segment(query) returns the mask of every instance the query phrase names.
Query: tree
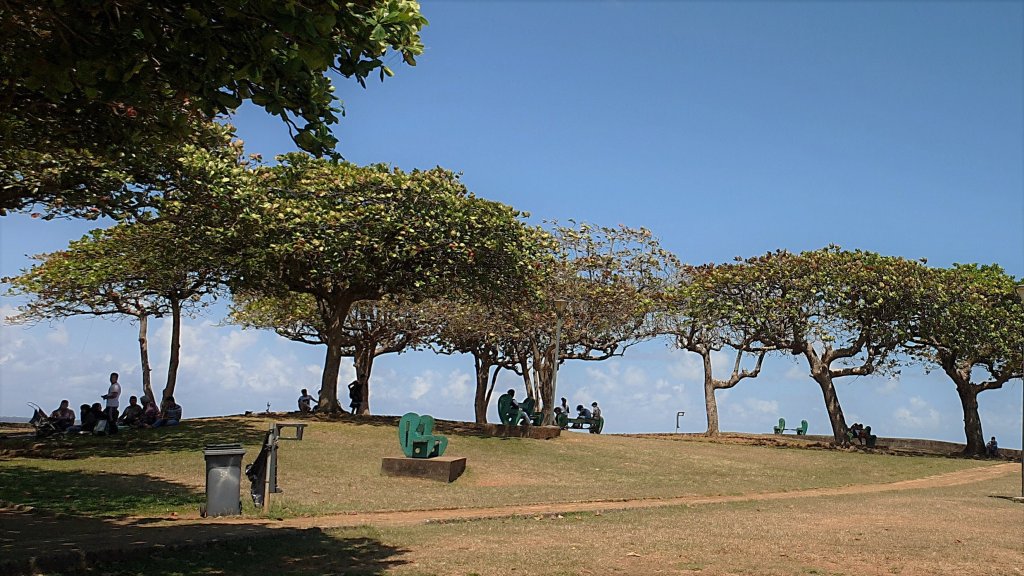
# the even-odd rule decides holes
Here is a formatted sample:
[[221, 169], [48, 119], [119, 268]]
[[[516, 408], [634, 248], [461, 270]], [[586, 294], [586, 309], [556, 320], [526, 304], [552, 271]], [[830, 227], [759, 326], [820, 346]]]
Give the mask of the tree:
[[39, 2], [5, 2], [0, 13], [0, 171], [0, 214], [41, 204], [58, 213], [93, 207], [105, 210], [117, 207], [111, 193], [148, 177], [145, 161], [185, 143], [197, 144], [202, 137], [197, 131], [208, 120], [230, 113], [247, 101], [284, 120], [297, 146], [316, 155], [333, 154], [337, 141], [330, 130], [342, 113], [328, 72], [355, 79], [362, 85], [375, 72], [382, 78], [394, 74], [383, 61], [391, 49], [411, 66], [423, 49], [419, 32], [427, 23], [414, 0], [356, 0], [351, 2], [251, 0], [200, 0], [178, 8], [150, 0], [46, 0]]
[[534, 279], [543, 267], [545, 234], [520, 222], [521, 213], [507, 206], [471, 195], [455, 174], [440, 168], [408, 173], [382, 165], [363, 167], [296, 154], [281, 156], [279, 165], [254, 171], [254, 185], [211, 189], [207, 201], [191, 202], [188, 216], [210, 230], [221, 231], [234, 256], [228, 279], [234, 291], [278, 297], [291, 291], [313, 297], [328, 350], [321, 384], [321, 407], [337, 411], [337, 381], [345, 338], [344, 322], [354, 302], [380, 299], [388, 295], [416, 300], [441, 295], [515, 300], [533, 289]]
[[139, 324], [139, 341], [144, 395], [156, 400], [151, 383], [147, 333], [149, 316], [171, 315], [172, 326], [168, 372], [162, 398], [174, 395], [179, 358], [182, 315], [194, 313], [208, 303], [208, 297], [216, 297], [220, 288], [210, 254], [202, 250], [201, 244], [167, 222], [153, 224], [120, 224], [108, 229], [96, 230], [79, 240], [71, 242], [66, 250], [34, 257], [39, 263], [16, 277], [3, 279], [11, 285], [7, 295], [31, 297], [8, 322], [19, 323], [58, 319], [79, 315], [111, 316], [116, 315], [128, 316]]
[[911, 340], [907, 346], [913, 355], [931, 366], [938, 366], [954, 383], [963, 408], [966, 444], [965, 455], [984, 455], [985, 440], [978, 408], [978, 396], [981, 392], [1000, 388], [1009, 380], [1022, 377], [1022, 356], [1024, 348], [1024, 309], [1014, 291], [1016, 280], [996, 265], [958, 264], [948, 269], [930, 269], [922, 271], [924, 293]]
[[[553, 226], [557, 244], [551, 268], [539, 297], [523, 306], [512, 320], [522, 338], [511, 350], [520, 356], [512, 366], [523, 378], [530, 396], [539, 398], [546, 424], [552, 424], [556, 399], [552, 380], [554, 364], [569, 360], [598, 361], [621, 355], [630, 347], [656, 336], [648, 320], [655, 304], [661, 299], [669, 279], [678, 265], [676, 257], [664, 249], [648, 229], [624, 227], [601, 227], [583, 223], [572, 226]], [[563, 299], [568, 303], [562, 315], [563, 325], [557, 349], [554, 342], [557, 318], [555, 303]]]
[[920, 291], [919, 273], [922, 263], [860, 251], [845, 251], [835, 246], [796, 255], [782, 251], [743, 261], [748, 284], [760, 291], [759, 301], [771, 304], [771, 310], [760, 316], [762, 325], [758, 330], [763, 344], [804, 357], [810, 370], [810, 375], [821, 388], [836, 444], [845, 444], [847, 427], [834, 382], [839, 378], [890, 372], [896, 370], [897, 360], [896, 353], [909, 338], [912, 313]]
[[[746, 283], [741, 265], [731, 264], [720, 265], [709, 264], [697, 267], [687, 266], [677, 278], [665, 301], [665, 310], [659, 323], [659, 332], [672, 335], [676, 347], [698, 354], [702, 357], [704, 394], [707, 420], [706, 436], [716, 436], [720, 434], [716, 390], [734, 388], [741, 380], [758, 377], [765, 356], [772, 348], [757, 343], [764, 337], [758, 331], [763, 321], [762, 316], [772, 304], [764, 302], [755, 285]], [[727, 379], [715, 378], [712, 355], [726, 348], [733, 350], [735, 354], [732, 370]], [[749, 370], [741, 368], [747, 355], [756, 356], [755, 366]]]
[[441, 354], [467, 353], [473, 356], [475, 379], [474, 408], [475, 423], [487, 423], [487, 411], [500, 369], [515, 369], [523, 355], [517, 346], [521, 346], [525, 338], [515, 320], [519, 306], [502, 306], [493, 302], [479, 301], [452, 302], [444, 298], [425, 302], [426, 315], [433, 320], [427, 322], [435, 327], [429, 344]]
[[[365, 301], [354, 303], [343, 325], [342, 357], [353, 357], [356, 376], [362, 399], [358, 414], [370, 414], [369, 382], [374, 360], [381, 355], [403, 352], [420, 344], [434, 330], [425, 320], [420, 307], [411, 303], [397, 302], [390, 297], [377, 301]], [[241, 294], [235, 296], [230, 313], [230, 321], [246, 328], [271, 329], [287, 339], [308, 344], [320, 345], [328, 343], [328, 336], [313, 297], [307, 294], [291, 293], [281, 297], [265, 297]]]

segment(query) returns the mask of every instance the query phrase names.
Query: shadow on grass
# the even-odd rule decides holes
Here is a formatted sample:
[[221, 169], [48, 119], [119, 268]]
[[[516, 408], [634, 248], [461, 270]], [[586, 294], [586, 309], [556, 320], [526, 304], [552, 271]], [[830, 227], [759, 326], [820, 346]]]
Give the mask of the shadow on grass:
[[188, 506], [197, 507], [205, 501], [205, 494], [191, 487], [144, 475], [126, 475], [101, 472], [55, 471], [27, 465], [15, 464], [0, 467], [0, 499], [15, 504], [34, 507], [47, 512], [96, 517], [150, 514], [162, 514]]
[[118, 434], [107, 436], [80, 435], [58, 436], [42, 439], [25, 434], [0, 437], [0, 457], [10, 457], [61, 459], [71, 459], [91, 456], [110, 457], [119, 457], [158, 452], [178, 452], [201, 451], [205, 445], [230, 443], [261, 444], [265, 430], [261, 419], [229, 418], [186, 420], [177, 426], [154, 429], [131, 429], [122, 427]]
[[370, 528], [324, 531], [317, 529], [274, 528], [259, 524], [176, 524], [147, 526], [145, 521], [129, 522], [0, 509], [0, 574], [83, 574], [111, 576], [205, 574], [232, 575], [273, 574], [348, 574], [371, 575], [383, 574], [390, 568], [408, 562], [399, 557], [407, 550], [384, 544]]
[[267, 529], [259, 535], [201, 546], [189, 546], [185, 554], [182, 549], [149, 553], [147, 557], [113, 563], [97, 563], [81, 573], [92, 575], [117, 576], [173, 576], [183, 574], [214, 574], [228, 576], [249, 576], [256, 574], [320, 575], [324, 574], [369, 575], [385, 574], [389, 569], [409, 562], [400, 558], [407, 550], [385, 544], [375, 537], [363, 535], [346, 536], [343, 532], [312, 529]]

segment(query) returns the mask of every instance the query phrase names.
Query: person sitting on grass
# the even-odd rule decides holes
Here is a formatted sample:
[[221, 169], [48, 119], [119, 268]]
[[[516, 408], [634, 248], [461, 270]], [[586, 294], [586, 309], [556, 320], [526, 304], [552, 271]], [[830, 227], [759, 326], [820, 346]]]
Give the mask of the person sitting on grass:
[[990, 457], [999, 457], [998, 443], [994, 435], [986, 445], [986, 455]]
[[147, 428], [152, 427], [159, 418], [160, 412], [153, 400], [144, 396], [142, 401], [143, 409], [142, 413], [140, 416], [138, 425], [142, 428]]
[[62, 432], [66, 431], [73, 426], [76, 418], [74, 411], [69, 408], [69, 401], [65, 399], [61, 401], [59, 408], [55, 410], [50, 414], [50, 418], [54, 421], [54, 425]]
[[[86, 404], [82, 404], [80, 407], [80, 424], [69, 427], [65, 432], [72, 433], [78, 433], [91, 432], [93, 427], [95, 426], [95, 418], [92, 414], [90, 405]], [[85, 429], [88, 425], [88, 430]]]
[[82, 432], [91, 433], [98, 435], [104, 435], [108, 434], [109, 422], [107, 416], [107, 412], [99, 402], [92, 404], [88, 412], [88, 417], [83, 419]]
[[118, 423], [128, 426], [134, 427], [139, 426], [141, 417], [143, 413], [143, 407], [138, 403], [138, 399], [135, 395], [129, 397], [129, 405], [124, 410], [118, 419]]
[[159, 419], [151, 427], [156, 428], [168, 426], [174, 426], [179, 424], [182, 416], [182, 407], [176, 403], [173, 396], [168, 396], [165, 401], [164, 408]]
[[309, 395], [307, 389], [302, 389], [300, 397], [298, 399], [298, 408], [301, 413], [311, 413], [313, 410], [313, 404], [317, 403], [316, 399]]

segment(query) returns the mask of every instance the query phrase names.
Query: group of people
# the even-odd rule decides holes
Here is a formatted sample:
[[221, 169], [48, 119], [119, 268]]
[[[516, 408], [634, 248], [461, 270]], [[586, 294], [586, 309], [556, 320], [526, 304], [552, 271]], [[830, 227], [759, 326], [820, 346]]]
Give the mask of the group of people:
[[50, 419], [59, 431], [71, 433], [117, 434], [119, 425], [138, 428], [155, 428], [178, 425], [182, 417], [182, 409], [171, 396], [163, 400], [161, 408], [157, 407], [155, 401], [143, 395], [141, 404], [137, 396], [130, 396], [128, 404], [121, 413], [119, 400], [121, 393], [121, 387], [118, 381], [119, 376], [116, 372], [110, 374], [110, 383], [107, 393], [100, 396], [106, 403], [81, 404], [80, 409], [80, 423], [76, 425], [76, 416], [74, 410], [70, 409], [68, 400], [62, 400], [59, 407], [50, 414]]
[[[362, 388], [358, 380], [355, 380], [348, 385], [350, 404], [349, 406], [352, 414], [358, 414], [360, 408], [362, 403]], [[298, 407], [300, 413], [312, 413], [318, 411], [318, 399], [310, 395], [307, 389], [301, 389], [301, 394], [297, 401]]]
[[849, 441], [857, 440], [861, 445], [865, 445], [869, 447], [874, 447], [877, 436], [872, 434], [870, 425], [865, 427], [862, 423], [855, 423], [849, 427], [847, 435]]
[[[576, 406], [576, 419], [593, 420], [601, 419], [601, 409], [596, 401], [591, 404], [589, 409], [581, 404]], [[562, 397], [560, 406], [554, 408], [556, 419], [559, 415], [563, 414], [570, 415], [569, 407], [567, 402], [567, 398]], [[574, 427], [579, 427], [579, 424], [574, 424]]]

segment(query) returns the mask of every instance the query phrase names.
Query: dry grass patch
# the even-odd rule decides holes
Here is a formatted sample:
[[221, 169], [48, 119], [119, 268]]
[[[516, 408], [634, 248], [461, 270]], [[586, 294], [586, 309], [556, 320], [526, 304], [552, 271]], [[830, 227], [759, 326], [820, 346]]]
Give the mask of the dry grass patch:
[[[940, 458], [902, 457], [823, 450], [806, 450], [569, 433], [556, 440], [507, 439], [451, 434], [448, 454], [468, 458], [466, 474], [452, 485], [417, 479], [383, 477], [380, 473], [381, 457], [400, 455], [396, 427], [376, 422], [310, 420], [302, 441], [281, 440], [278, 482], [285, 492], [274, 496], [273, 516], [298, 516], [353, 512], [507, 506], [519, 503], [544, 503], [749, 494], [896, 481], [986, 465], [978, 461]], [[255, 417], [190, 421], [171, 429], [149, 430], [111, 438], [79, 438], [67, 445], [51, 442], [41, 454], [73, 453], [74, 459], [8, 457], [0, 460], [0, 499], [61, 512], [92, 514], [104, 508], [114, 515], [195, 514], [204, 498], [205, 470], [202, 445], [235, 441], [244, 443], [247, 464], [255, 458], [269, 421]], [[116, 477], [120, 499], [114, 504], [88, 500], [74, 509], [64, 494], [101, 492]], [[246, 514], [255, 514], [247, 495], [247, 482], [242, 481]], [[147, 492], [154, 496], [141, 500], [134, 497]]]
[[990, 495], [1015, 493], [1020, 479], [1010, 475], [994, 480], [958, 487], [872, 494], [670, 508], [591, 514], [461, 522], [381, 530], [381, 541], [401, 544], [410, 550], [389, 574], [461, 574], [500, 575], [527, 573], [532, 575], [647, 574], [682, 574], [776, 576], [800, 574], [843, 576], [903, 575], [908, 576], [1011, 576], [1024, 574], [1023, 556], [1024, 507]]

